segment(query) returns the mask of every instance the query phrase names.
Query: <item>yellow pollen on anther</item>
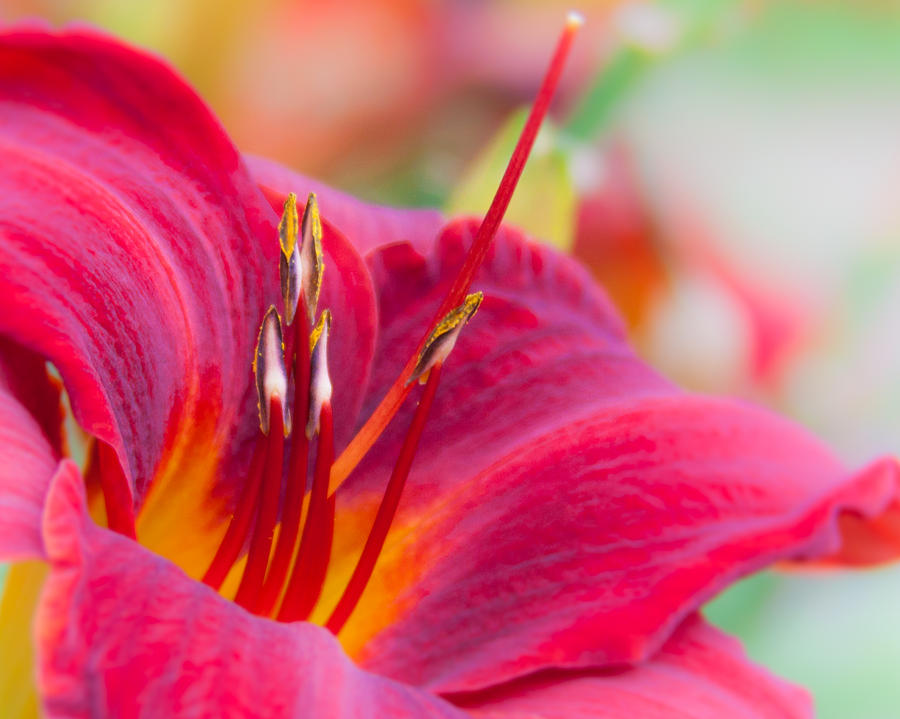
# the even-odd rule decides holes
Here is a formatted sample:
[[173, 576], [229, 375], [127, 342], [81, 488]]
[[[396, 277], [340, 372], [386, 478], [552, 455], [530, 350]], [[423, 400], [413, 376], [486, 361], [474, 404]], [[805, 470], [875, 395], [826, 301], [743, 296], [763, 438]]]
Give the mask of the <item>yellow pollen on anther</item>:
[[306, 431], [307, 437], [311, 439], [319, 429], [319, 422], [323, 404], [331, 401], [332, 387], [328, 366], [327, 354], [328, 338], [331, 326], [332, 318], [330, 310], [325, 309], [310, 335], [310, 380], [309, 413]]
[[423, 383], [427, 380], [429, 372], [434, 365], [446, 359], [453, 347], [462, 328], [476, 313], [483, 299], [483, 292], [476, 292], [466, 296], [464, 302], [444, 316], [431, 333], [419, 355], [414, 371], [408, 380], [408, 384], [418, 380]]
[[278, 232], [281, 251], [279, 262], [279, 269], [281, 292], [284, 305], [285, 322], [288, 326], [293, 322], [300, 299], [302, 288], [302, 266], [298, 243], [300, 228], [296, 194], [290, 193], [284, 203], [284, 211], [278, 227]]
[[253, 363], [253, 370], [256, 380], [260, 426], [262, 434], [268, 434], [270, 422], [269, 411], [273, 398], [279, 399], [284, 413], [285, 427], [285, 435], [289, 432], [289, 419], [286, 409], [286, 399], [288, 382], [284, 359], [284, 349], [280, 316], [274, 306], [270, 306], [265, 315], [260, 327]]
[[324, 254], [322, 245], [323, 231], [319, 209], [315, 193], [310, 193], [305, 208], [301, 228], [301, 238], [300, 257], [302, 272], [302, 287], [308, 315], [310, 322], [314, 319], [324, 273]]
[[278, 226], [278, 232], [282, 252], [286, 258], [290, 258], [294, 251], [298, 236], [299, 230], [299, 217], [297, 209], [297, 195], [293, 192], [289, 194], [284, 203], [284, 208], [282, 216]]

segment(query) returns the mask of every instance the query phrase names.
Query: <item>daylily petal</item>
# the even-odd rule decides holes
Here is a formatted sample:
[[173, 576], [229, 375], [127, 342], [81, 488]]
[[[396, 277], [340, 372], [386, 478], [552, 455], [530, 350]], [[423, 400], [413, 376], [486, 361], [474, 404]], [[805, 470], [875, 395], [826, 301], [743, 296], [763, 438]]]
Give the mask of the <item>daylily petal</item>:
[[814, 716], [809, 693], [781, 680], [748, 661], [738, 641], [713, 628], [698, 617], [690, 617], [651, 660], [634, 669], [614, 669], [606, 672], [560, 673], [528, 678], [472, 697], [460, 703], [475, 717], [513, 719], [619, 719], [630, 716], [646, 719], [800, 719]]
[[[900, 554], [900, 465], [894, 457], [888, 457], [874, 462], [861, 472], [855, 482], [870, 489], [870, 500], [858, 511], [842, 515], [837, 519], [842, 541], [837, 550], [815, 561], [824, 565], [866, 566], [895, 560]], [[886, 507], [881, 497], [894, 497]]]
[[277, 288], [276, 249], [266, 259], [259, 244], [275, 237], [275, 217], [242, 166], [241, 159], [206, 106], [165, 64], [88, 30], [50, 32], [22, 29], [8, 31], [0, 37], [0, 167], [0, 294], [4, 299], [0, 330], [55, 363], [70, 393], [74, 414], [85, 429], [116, 448], [138, 501], [156, 476], [177, 474], [184, 483], [190, 474], [208, 481], [223, 455], [221, 448], [250, 426], [254, 410], [248, 374], [265, 288]]
[[34, 648], [31, 634], [32, 622], [42, 588], [48, 572], [48, 565], [42, 559], [13, 563], [6, 577], [0, 602], [0, 644], [3, 648], [3, 669], [0, 673], [0, 706], [4, 706], [4, 719], [31, 719], [38, 716], [38, 702], [34, 676]]
[[40, 533], [40, 517], [45, 494], [58, 465], [60, 446], [60, 392], [49, 383], [44, 362], [33, 354], [0, 338], [0, 560], [5, 561], [39, 557], [44, 554]]
[[378, 328], [377, 310], [373, 284], [367, 267], [359, 253], [343, 234], [328, 223], [324, 223], [323, 250], [325, 257], [325, 270], [319, 308], [329, 309], [335, 319], [329, 337], [329, 369], [334, 380], [333, 397], [336, 448], [339, 452], [350, 439], [368, 387]]
[[432, 245], [444, 221], [440, 212], [430, 209], [398, 208], [369, 204], [317, 181], [306, 177], [265, 158], [247, 155], [245, 160], [251, 172], [275, 210], [280, 212], [285, 198], [289, 192], [295, 192], [300, 198], [313, 191], [317, 194], [323, 218], [342, 231], [359, 250], [365, 254], [380, 246], [396, 242], [409, 242], [423, 251]]
[[[851, 479], [834, 456], [797, 426], [747, 405], [686, 395], [659, 378], [634, 357], [604, 296], [574, 263], [507, 230], [475, 282], [486, 298], [448, 361], [399, 514], [368, 591], [341, 636], [344, 645], [372, 670], [442, 692], [471, 690], [548, 667], [605, 666], [643, 660], [658, 648], [680, 620], [729, 582], [779, 558], [828, 554], [838, 549], [837, 512], [842, 509], [877, 517], [897, 493], [896, 476], [887, 471]], [[432, 257], [423, 258], [409, 248], [387, 248], [372, 257], [383, 323], [372, 387], [380, 388], [408, 355], [458, 263], [469, 224], [448, 228]], [[409, 420], [409, 406], [339, 496], [335, 586], [344, 581], [358, 554], [358, 545]]]
[[898, 491], [896, 482], [866, 475], [850, 482], [837, 462], [802, 431], [761, 411], [722, 401], [673, 397], [644, 401], [567, 426], [523, 447], [440, 499], [419, 524], [403, 526], [408, 538], [392, 551], [416, 567], [416, 577], [401, 589], [402, 571], [394, 565], [394, 612], [392, 623], [363, 649], [364, 664], [377, 672], [442, 691], [470, 690], [486, 679], [510, 678], [550, 666], [602, 666], [644, 660], [653, 653], [679, 620], [734, 580], [778, 559], [828, 554], [839, 546], [836, 516], [842, 509], [876, 515]]
[[83, 484], [74, 465], [67, 461], [50, 491], [44, 519], [44, 534], [51, 570], [36, 618], [39, 687], [47, 713], [72, 717], [137, 716], [149, 706], [160, 715], [244, 717], [300, 716], [355, 717], [537, 717], [617, 717], [638, 712], [641, 717], [808, 717], [809, 697], [746, 661], [737, 643], [695, 617], [687, 619], [651, 662], [636, 668], [575, 675], [563, 672], [538, 675], [478, 694], [451, 697], [462, 710], [435, 696], [355, 668], [326, 630], [304, 623], [285, 625], [254, 617], [184, 575], [171, 563], [93, 524], [85, 514]]
[[75, 467], [68, 461], [49, 492], [43, 530], [51, 569], [37, 614], [35, 632], [38, 651], [38, 685], [49, 716], [125, 718], [143, 716], [150, 710], [155, 716], [278, 717], [460, 717], [465, 716], [442, 699], [355, 668], [328, 631], [310, 624], [283, 624], [255, 617], [184, 575], [176, 566], [133, 543], [93, 524], [85, 513], [82, 482]]
[[[412, 483], [402, 505], [412, 512], [420, 495], [428, 507], [437, 492], [452, 488], [457, 480], [474, 474], [530, 439], [593, 413], [597, 409], [647, 396], [674, 395], [678, 390], [635, 357], [625, 338], [623, 325], [605, 295], [576, 262], [543, 246], [527, 241], [515, 230], [501, 229], [472, 288], [486, 292], [478, 314], [466, 327], [447, 364], [412, 475], [418, 478]], [[370, 255], [369, 262], [378, 292], [380, 331], [370, 390], [361, 416], [367, 416], [411, 355], [449, 286], [478, 224], [473, 221], [458, 221], [444, 229], [433, 252], [423, 255], [407, 244], [390, 245]], [[413, 407], [410, 402], [342, 490], [345, 496], [380, 488], [405, 433]], [[441, 467], [440, 473], [417, 472], [419, 460]]]

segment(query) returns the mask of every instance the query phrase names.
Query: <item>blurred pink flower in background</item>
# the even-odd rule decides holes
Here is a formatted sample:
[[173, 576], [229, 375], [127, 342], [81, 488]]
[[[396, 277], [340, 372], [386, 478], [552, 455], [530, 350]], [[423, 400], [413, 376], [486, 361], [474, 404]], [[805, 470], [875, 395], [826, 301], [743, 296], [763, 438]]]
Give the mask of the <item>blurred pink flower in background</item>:
[[[384, 199], [400, 192], [372, 182], [389, 175], [411, 178], [400, 187], [411, 191], [424, 173], [431, 189], [420, 190], [419, 200], [431, 200], [451, 187], [464, 162], [511, 110], [533, 97], [545, 60], [537, 50], [553, 40], [556, 22], [572, 4], [561, 0], [474, 2], [463, 0], [348, 0], [310, 3], [291, 0], [181, 2], [177, 0], [138, 0], [126, 3], [92, 0], [59, 3], [48, 0], [7, 0], [0, 8], [0, 19], [13, 20], [37, 16], [59, 23], [74, 20], [95, 22], [132, 41], [160, 52], [181, 69], [215, 109], [244, 151], [278, 157], [301, 170]], [[584, 41], [576, 48], [561, 90], [563, 108], [570, 103], [608, 49], [608, 15], [620, 3], [609, 0], [588, 0], [577, 7], [587, 18]]]
[[[667, 373], [694, 388], [754, 397], [797, 417], [854, 462], [878, 447], [900, 451], [900, 299], [900, 218], [895, 201], [900, 180], [900, 147], [895, 130], [900, 118], [899, 58], [891, 49], [900, 20], [890, 9], [846, 4], [823, 9], [789, 3], [745, 19], [725, 40], [709, 42], [657, 63], [617, 110], [614, 128], [591, 152], [603, 175], [584, 195], [574, 252], [591, 266], [625, 311], [642, 352]], [[641, 261], [620, 273], [615, 268], [623, 241]]]

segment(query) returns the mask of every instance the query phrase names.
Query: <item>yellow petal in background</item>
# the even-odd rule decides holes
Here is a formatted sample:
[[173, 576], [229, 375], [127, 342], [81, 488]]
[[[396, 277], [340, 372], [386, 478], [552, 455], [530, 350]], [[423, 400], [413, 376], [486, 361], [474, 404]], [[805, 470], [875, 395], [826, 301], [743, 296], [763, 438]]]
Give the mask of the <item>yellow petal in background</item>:
[[[532, 153], [525, 168], [506, 215], [506, 222], [520, 227], [533, 236], [545, 241], [562, 250], [568, 251], [573, 245], [576, 200], [567, 153], [560, 143], [560, 132], [547, 120], [539, 133]], [[468, 169], [447, 202], [445, 209], [448, 215], [483, 215], [488, 209], [527, 116], [527, 110], [520, 110], [513, 114]]]
[[48, 565], [41, 561], [28, 561], [12, 565], [7, 576], [0, 605], [0, 646], [2, 650], [2, 661], [0, 665], [0, 705], [4, 719], [25, 719], [39, 716], [34, 673], [34, 649], [32, 637], [32, 621], [40, 592], [47, 574]]

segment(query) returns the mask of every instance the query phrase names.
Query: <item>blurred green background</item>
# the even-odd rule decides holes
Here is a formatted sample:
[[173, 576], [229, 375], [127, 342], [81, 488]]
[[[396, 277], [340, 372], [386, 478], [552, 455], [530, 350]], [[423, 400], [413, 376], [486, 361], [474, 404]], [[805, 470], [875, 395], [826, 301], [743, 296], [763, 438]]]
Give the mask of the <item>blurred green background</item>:
[[[623, 309], [636, 346], [654, 364], [686, 386], [752, 398], [802, 421], [857, 467], [882, 452], [900, 452], [900, 9], [894, 2], [775, 2], [723, 0], [624, 2], [349, 0], [343, 3], [212, 0], [0, 0], [0, 21], [40, 17], [54, 24], [85, 21], [161, 53], [199, 89], [242, 149], [271, 157], [369, 199], [400, 204], [442, 206], [450, 212], [480, 212], [486, 207], [568, 5], [584, 11], [588, 22], [566, 77], [553, 120], [543, 132], [511, 211], [511, 221], [583, 259]], [[710, 619], [742, 638], [752, 658], [813, 690], [822, 718], [887, 719], [900, 717], [900, 569], [837, 573], [762, 573], [735, 586], [707, 607]]]

